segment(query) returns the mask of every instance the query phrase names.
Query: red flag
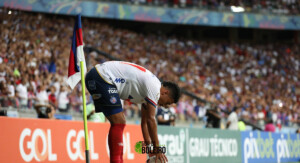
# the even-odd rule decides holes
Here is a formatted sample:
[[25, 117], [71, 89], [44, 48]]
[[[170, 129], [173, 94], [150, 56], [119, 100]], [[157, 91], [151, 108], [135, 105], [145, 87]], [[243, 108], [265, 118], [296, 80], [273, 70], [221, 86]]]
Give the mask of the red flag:
[[72, 42], [70, 53], [69, 62], [68, 73], [68, 77], [67, 82], [72, 89], [74, 88], [81, 79], [80, 68], [80, 61], [83, 61], [84, 64], [83, 69], [84, 73], [86, 73], [86, 66], [84, 54], [83, 49], [83, 41], [82, 32], [81, 19], [81, 15], [77, 15], [77, 17], [74, 28]]

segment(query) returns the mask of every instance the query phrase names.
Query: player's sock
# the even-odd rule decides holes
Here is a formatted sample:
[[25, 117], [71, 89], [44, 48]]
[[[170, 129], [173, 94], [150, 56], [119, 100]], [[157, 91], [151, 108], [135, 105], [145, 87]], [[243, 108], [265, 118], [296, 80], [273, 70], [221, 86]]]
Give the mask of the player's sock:
[[108, 141], [110, 150], [110, 157], [111, 163], [123, 163], [123, 131], [125, 127], [125, 124], [111, 124]]

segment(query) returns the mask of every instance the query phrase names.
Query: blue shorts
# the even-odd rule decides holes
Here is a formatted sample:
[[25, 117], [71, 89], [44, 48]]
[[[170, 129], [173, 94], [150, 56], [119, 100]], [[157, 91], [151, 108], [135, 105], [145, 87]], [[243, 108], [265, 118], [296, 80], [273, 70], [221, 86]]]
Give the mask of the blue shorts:
[[117, 90], [116, 86], [108, 83], [102, 78], [100, 73], [98, 73], [96, 68], [94, 67], [87, 73], [85, 78], [86, 86], [93, 99], [95, 107], [95, 111], [98, 112], [103, 112], [106, 117], [123, 111], [120, 98]]

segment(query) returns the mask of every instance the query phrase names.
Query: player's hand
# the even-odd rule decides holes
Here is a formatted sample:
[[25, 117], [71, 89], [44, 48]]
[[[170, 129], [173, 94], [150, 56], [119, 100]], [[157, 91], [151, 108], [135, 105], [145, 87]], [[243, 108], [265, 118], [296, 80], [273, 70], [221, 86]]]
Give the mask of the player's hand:
[[159, 159], [161, 163], [167, 163], [168, 161], [167, 156], [166, 158], [165, 154], [161, 153], [160, 153], [156, 154], [156, 156], [155, 163], [159, 163], [158, 162]]

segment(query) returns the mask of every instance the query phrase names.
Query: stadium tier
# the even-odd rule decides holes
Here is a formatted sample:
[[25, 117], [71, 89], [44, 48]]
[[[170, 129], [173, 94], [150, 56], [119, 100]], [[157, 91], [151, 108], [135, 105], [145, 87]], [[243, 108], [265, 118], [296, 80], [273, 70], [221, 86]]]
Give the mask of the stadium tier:
[[[24, 143], [20, 147], [15, 143], [5, 145], [11, 151], [18, 147], [21, 153], [15, 158], [0, 152], [0, 162], [45, 161], [68, 162], [72, 160], [84, 162], [84, 149], [79, 149], [79, 145], [68, 147], [76, 136], [76, 143], [83, 143], [84, 133], [80, 129], [78, 120], [82, 119], [83, 105], [81, 84], [78, 84], [73, 91], [67, 84], [69, 60], [74, 24], [76, 14], [82, 14], [82, 29], [85, 58], [88, 71], [98, 64], [113, 60], [132, 62], [149, 70], [162, 81], [173, 81], [181, 88], [182, 94], [178, 102], [167, 106], [156, 106], [156, 117], [159, 141], [166, 146], [169, 162], [229, 162], [296, 162], [300, 160], [299, 143], [299, 135], [300, 117], [300, 51], [299, 47], [300, 31], [299, 1], [289, 0], [274, 1], [270, 0], [249, 1], [245, 0], [224, 1], [210, 0], [182, 0], [166, 1], [162, 0], [102, 1], [93, 0], [75, 1], [42, 1], [0, 0], [0, 116], [18, 117], [18, 119], [0, 117], [0, 121], [7, 125], [14, 122], [16, 133], [14, 139]], [[135, 162], [146, 161], [146, 155], [140, 155], [135, 143], [143, 140], [139, 125], [142, 118], [141, 105], [130, 102], [130, 94], [127, 100], [122, 100], [123, 112], [130, 127], [124, 130], [125, 149], [124, 162]], [[100, 147], [109, 137], [97, 130], [97, 125], [109, 130], [108, 121], [102, 113], [96, 113], [93, 99], [98, 98], [86, 91], [87, 103], [87, 117], [92, 128], [90, 132], [94, 137], [90, 138], [94, 146], [91, 155], [92, 162], [104, 159], [107, 163], [109, 159], [109, 147]], [[32, 148], [36, 138], [40, 136], [47, 153]], [[54, 138], [62, 129], [58, 129], [59, 119], [63, 120], [63, 135], [70, 138]], [[0, 136], [0, 142], [15, 134], [7, 127], [0, 129], [9, 134]], [[51, 140], [56, 143], [67, 142], [67, 151], [59, 150], [66, 147], [51, 144]], [[38, 124], [42, 126], [26, 128], [25, 124]], [[28, 119], [26, 118], [43, 118], [52, 120]], [[95, 135], [100, 135], [101, 140], [95, 140]], [[119, 78], [116, 82], [122, 83], [124, 79]], [[30, 141], [24, 138], [34, 135]], [[28, 153], [28, 148], [36, 152]], [[112, 103], [117, 99], [110, 98]], [[30, 145], [25, 146], [24, 140]], [[72, 126], [69, 132], [68, 125]], [[73, 153], [75, 148], [78, 153]]]

